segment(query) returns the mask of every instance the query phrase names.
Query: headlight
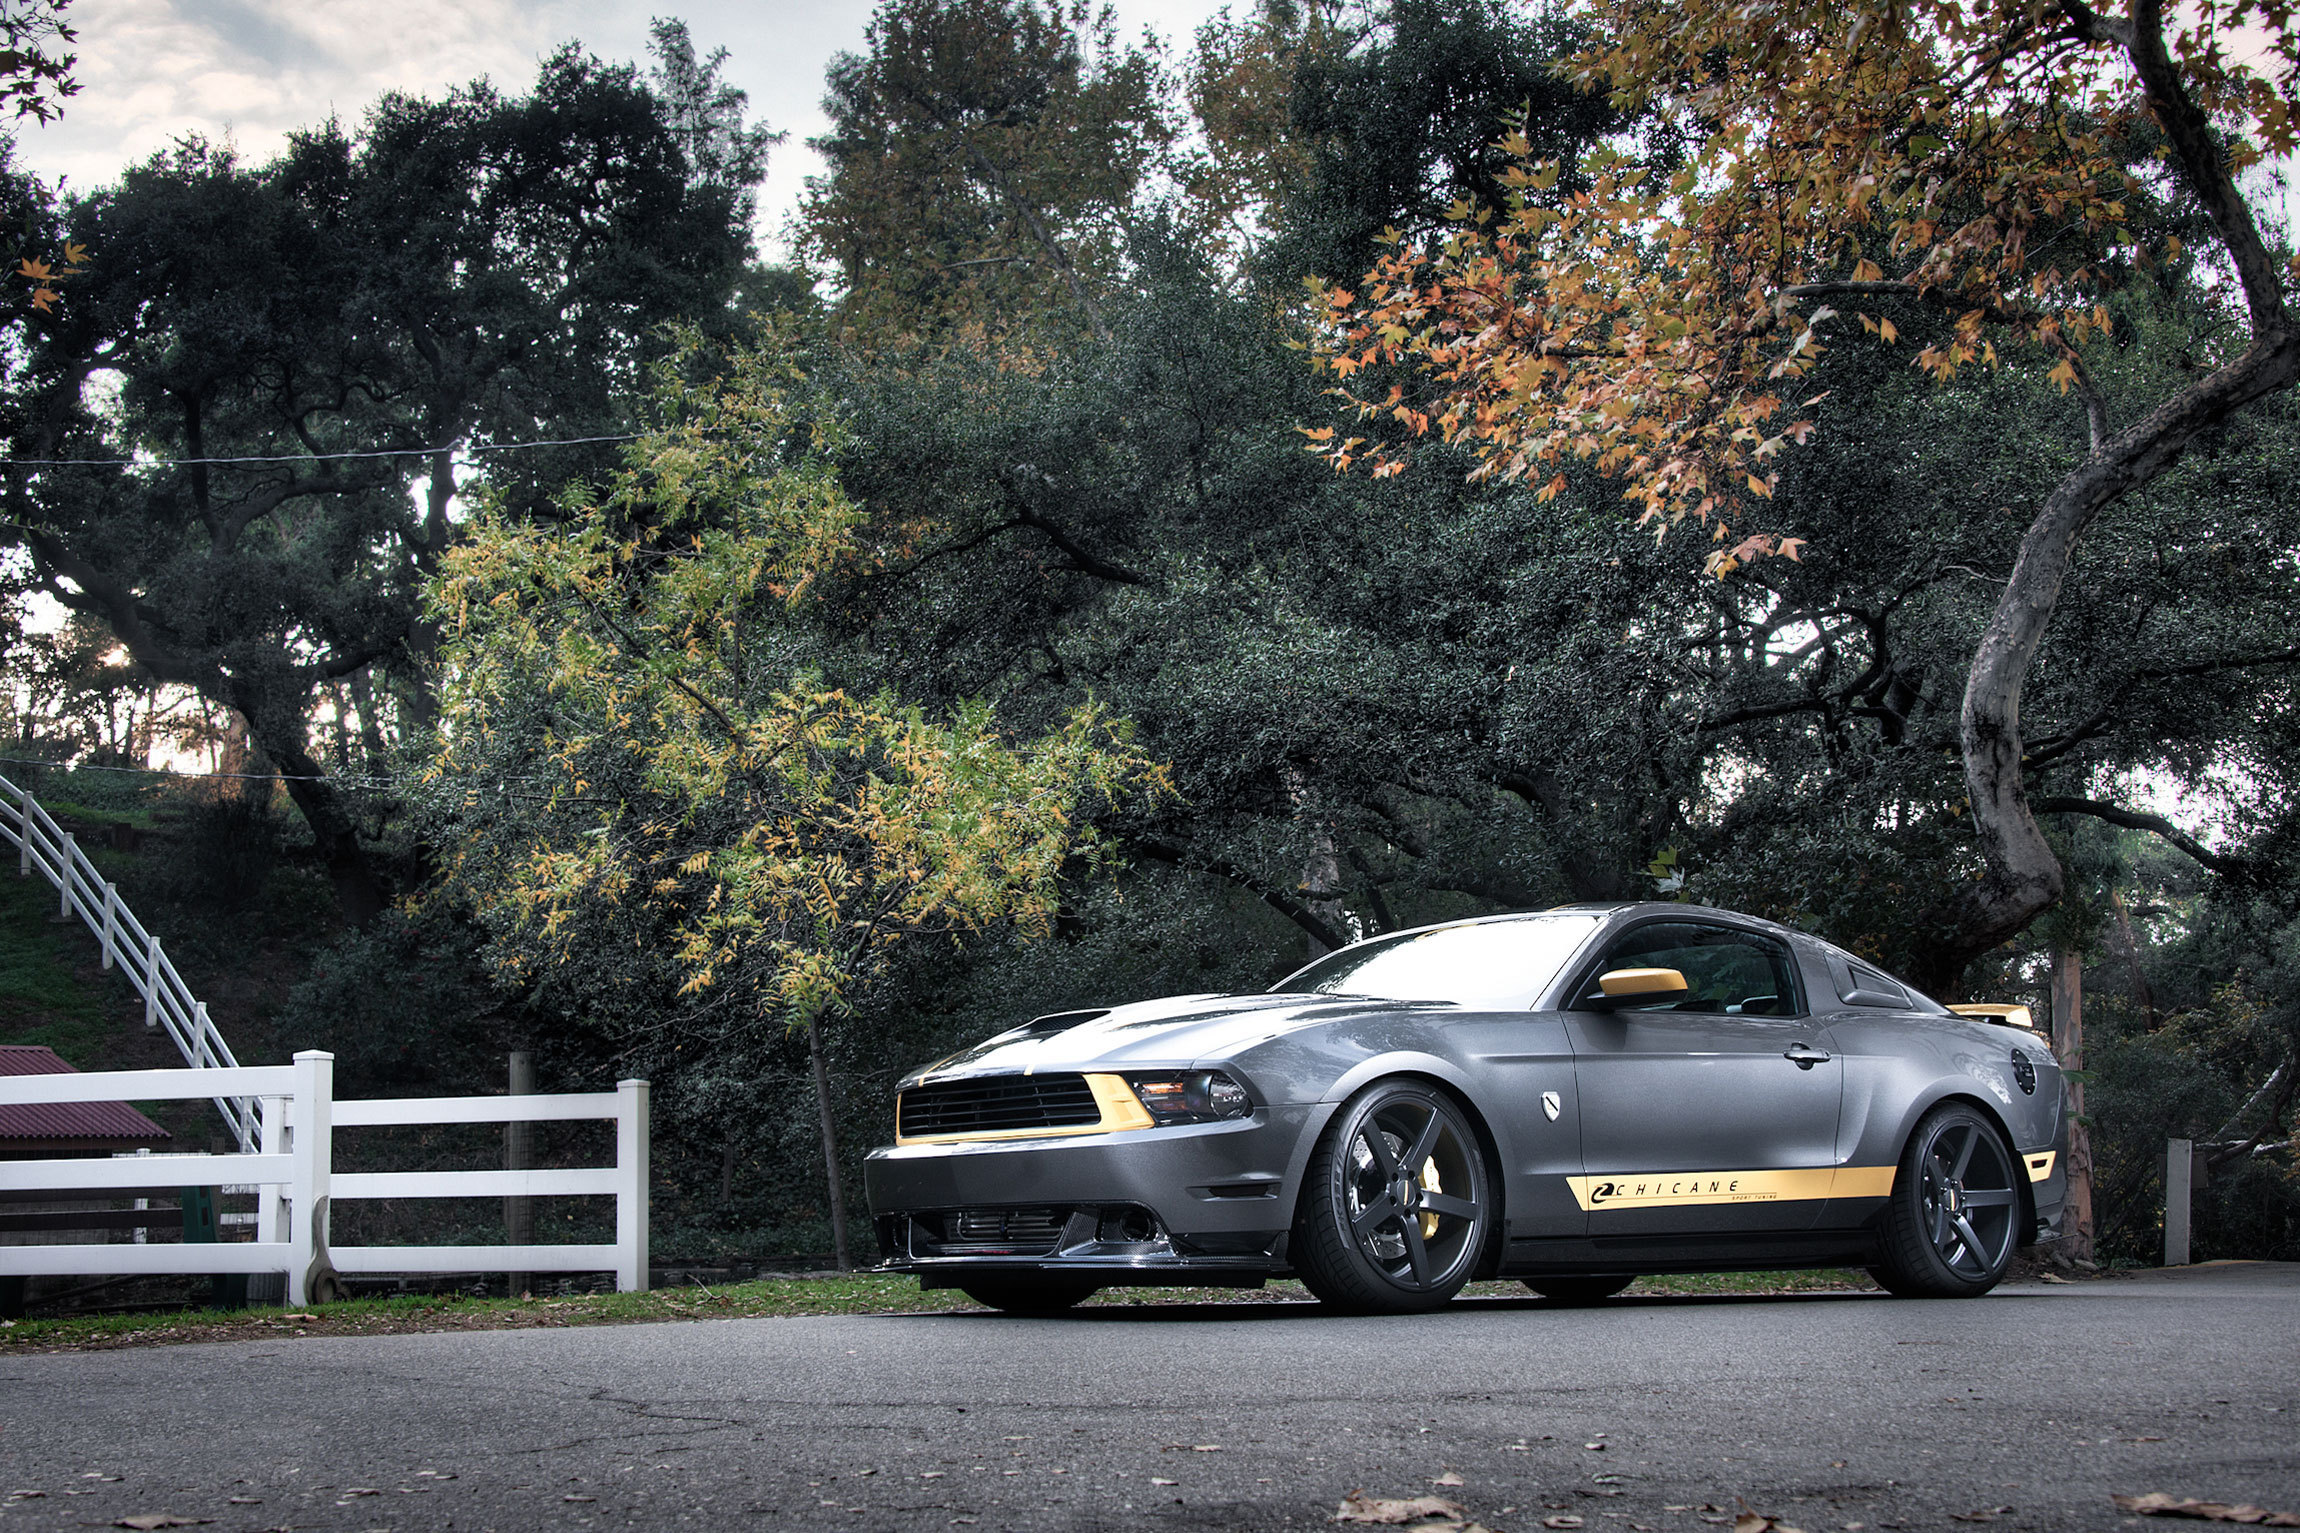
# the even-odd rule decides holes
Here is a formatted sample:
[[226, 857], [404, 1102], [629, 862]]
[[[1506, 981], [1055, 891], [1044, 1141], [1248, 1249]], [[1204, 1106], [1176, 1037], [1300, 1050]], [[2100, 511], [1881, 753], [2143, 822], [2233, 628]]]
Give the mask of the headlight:
[[1254, 1105], [1244, 1087], [1222, 1072], [1193, 1072], [1188, 1074], [1129, 1077], [1129, 1086], [1158, 1125], [1168, 1125], [1217, 1121], [1249, 1116]]

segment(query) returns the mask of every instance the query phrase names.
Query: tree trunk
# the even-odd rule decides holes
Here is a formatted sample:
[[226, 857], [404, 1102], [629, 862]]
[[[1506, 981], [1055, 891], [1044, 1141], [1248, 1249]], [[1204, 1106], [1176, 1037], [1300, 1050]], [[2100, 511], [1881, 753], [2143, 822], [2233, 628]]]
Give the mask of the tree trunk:
[[2128, 906], [2121, 893], [2112, 889], [2109, 896], [2134, 995], [2144, 1012], [2147, 1027], [2153, 1032], [2159, 1020], [2152, 988], [2147, 979], [2131, 921]]
[[2060, 1251], [2072, 1261], [2094, 1261], [2093, 1163], [2086, 1120], [2083, 1079], [2082, 958], [2077, 948], [2055, 945], [2052, 956], [2052, 1010], [2053, 1040], [2061, 1066], [2072, 1077], [2068, 1082], [2069, 1145], [2066, 1168], [2066, 1197]]
[[826, 1171], [826, 1183], [833, 1237], [835, 1266], [840, 1272], [852, 1271], [834, 1116], [827, 1065], [815, 1019], [810, 1017], [806, 1024], [806, 1034], [817, 1098]]
[[306, 749], [302, 717], [285, 711], [252, 711], [243, 707], [237, 711], [246, 721], [246, 737], [282, 772], [291, 799], [305, 819], [346, 921], [363, 928], [388, 906], [388, 895], [359, 838], [357, 824], [342, 791]]
[[2300, 333], [2286, 304], [2284, 263], [2270, 253], [2205, 111], [2191, 100], [2166, 47], [2159, 0], [2137, 0], [2130, 21], [2119, 29], [2077, 6], [2078, 32], [2126, 51], [2172, 152], [2172, 169], [2195, 194], [2222, 241], [2247, 303], [2252, 333], [2242, 352], [2112, 435], [2107, 401], [2081, 372], [2077, 384], [2087, 409], [2091, 451], [2049, 493], [2024, 536], [2013, 570], [1970, 667], [1959, 724], [1963, 766], [1984, 874], [1927, 925], [1942, 933], [1921, 965], [1920, 982], [1937, 994], [1958, 995], [1967, 963], [2017, 934], [2060, 897], [2064, 873], [2033, 818], [2022, 779], [2021, 689], [2054, 613], [2078, 540], [2098, 515], [2122, 495], [2161, 476], [2198, 434], [2300, 377]]
[[364, 771], [371, 776], [382, 776], [389, 764], [380, 723], [376, 713], [375, 693], [370, 680], [370, 668], [364, 667], [348, 676], [348, 687], [357, 715], [361, 745], [364, 755]]

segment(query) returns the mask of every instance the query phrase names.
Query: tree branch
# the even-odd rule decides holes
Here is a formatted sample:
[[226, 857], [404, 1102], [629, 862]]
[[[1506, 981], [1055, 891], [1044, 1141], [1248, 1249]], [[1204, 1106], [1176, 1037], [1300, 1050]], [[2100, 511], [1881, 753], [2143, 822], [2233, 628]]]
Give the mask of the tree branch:
[[1185, 849], [1143, 835], [1127, 835], [1125, 843], [1148, 858], [1174, 866], [1208, 872], [1239, 886], [1282, 915], [1331, 952], [1349, 945], [1350, 938], [1334, 930], [1302, 902], [1235, 863], [1225, 859], [1197, 856]]
[[2128, 810], [2104, 802], [2078, 797], [2047, 797], [2034, 800], [2030, 806], [2035, 814], [2065, 813], [2086, 815], [2120, 827], [2151, 832], [2209, 869], [2231, 879], [2250, 881], [2256, 879], [2259, 871], [2246, 859], [2213, 852], [2165, 817], [2151, 813]]

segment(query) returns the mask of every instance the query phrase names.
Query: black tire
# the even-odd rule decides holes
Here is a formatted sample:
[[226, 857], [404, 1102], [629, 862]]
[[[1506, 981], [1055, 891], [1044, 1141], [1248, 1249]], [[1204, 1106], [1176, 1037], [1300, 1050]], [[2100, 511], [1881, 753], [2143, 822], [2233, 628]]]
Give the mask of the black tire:
[[1634, 1276], [1577, 1277], [1571, 1276], [1524, 1278], [1525, 1286], [1544, 1297], [1562, 1305], [1582, 1305], [1598, 1302], [1618, 1294], [1634, 1281]]
[[2017, 1248], [2023, 1212], [2017, 1160], [1995, 1124], [1979, 1110], [1961, 1102], [1946, 1102], [1927, 1112], [1913, 1131], [1899, 1163], [1882, 1226], [1882, 1259], [1869, 1272], [1889, 1292], [1906, 1297], [1965, 1298], [1983, 1295], [2001, 1281]]
[[1011, 1276], [985, 1276], [960, 1283], [960, 1289], [979, 1304], [1002, 1311], [1023, 1314], [1059, 1312], [1073, 1307], [1098, 1292], [1102, 1285], [1085, 1279], [1046, 1275], [1023, 1274]]
[[1469, 1281], [1494, 1225], [1490, 1175], [1476, 1135], [1462, 1108], [1437, 1088], [1408, 1078], [1373, 1083], [1341, 1108], [1321, 1138], [1307, 1169], [1290, 1247], [1296, 1271], [1310, 1291], [1327, 1305], [1352, 1313], [1414, 1313], [1442, 1308]]

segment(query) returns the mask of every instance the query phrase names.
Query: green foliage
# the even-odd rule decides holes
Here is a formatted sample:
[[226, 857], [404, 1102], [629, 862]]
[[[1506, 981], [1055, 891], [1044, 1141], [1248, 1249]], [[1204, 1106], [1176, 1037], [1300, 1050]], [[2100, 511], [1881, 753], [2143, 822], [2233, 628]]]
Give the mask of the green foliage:
[[1099, 323], [1093, 290], [1115, 272], [1125, 221], [1176, 132], [1164, 100], [1167, 86], [1154, 44], [1120, 46], [1111, 10], [1078, 0], [885, 0], [873, 16], [864, 55], [841, 55], [831, 63], [825, 107], [832, 129], [810, 143], [830, 165], [829, 175], [809, 181], [801, 233], [808, 252], [836, 269], [845, 289], [841, 313], [865, 335], [1004, 339], [1024, 347]]
[[1050, 925], [1066, 863], [1101, 859], [1092, 807], [1157, 774], [1099, 709], [1084, 705], [1039, 740], [1010, 744], [981, 704], [954, 703], [938, 718], [889, 696], [852, 694], [792, 660], [802, 638], [788, 612], [851, 547], [855, 518], [828, 464], [834, 424], [800, 419], [788, 391], [794, 379], [766, 354], [744, 354], [729, 378], [698, 386], [664, 370], [664, 427], [633, 448], [627, 469], [598, 503], [568, 505], [566, 525], [550, 530], [484, 515], [445, 563], [429, 604], [446, 637], [439, 743], [422, 780], [452, 841], [442, 867], [443, 890], [470, 904], [497, 939], [490, 956], [510, 980], [577, 963], [611, 932], [670, 953], [687, 997], [736, 996], [741, 1011], [796, 1028], [847, 1010], [900, 944], [1010, 924], [1028, 934]]

